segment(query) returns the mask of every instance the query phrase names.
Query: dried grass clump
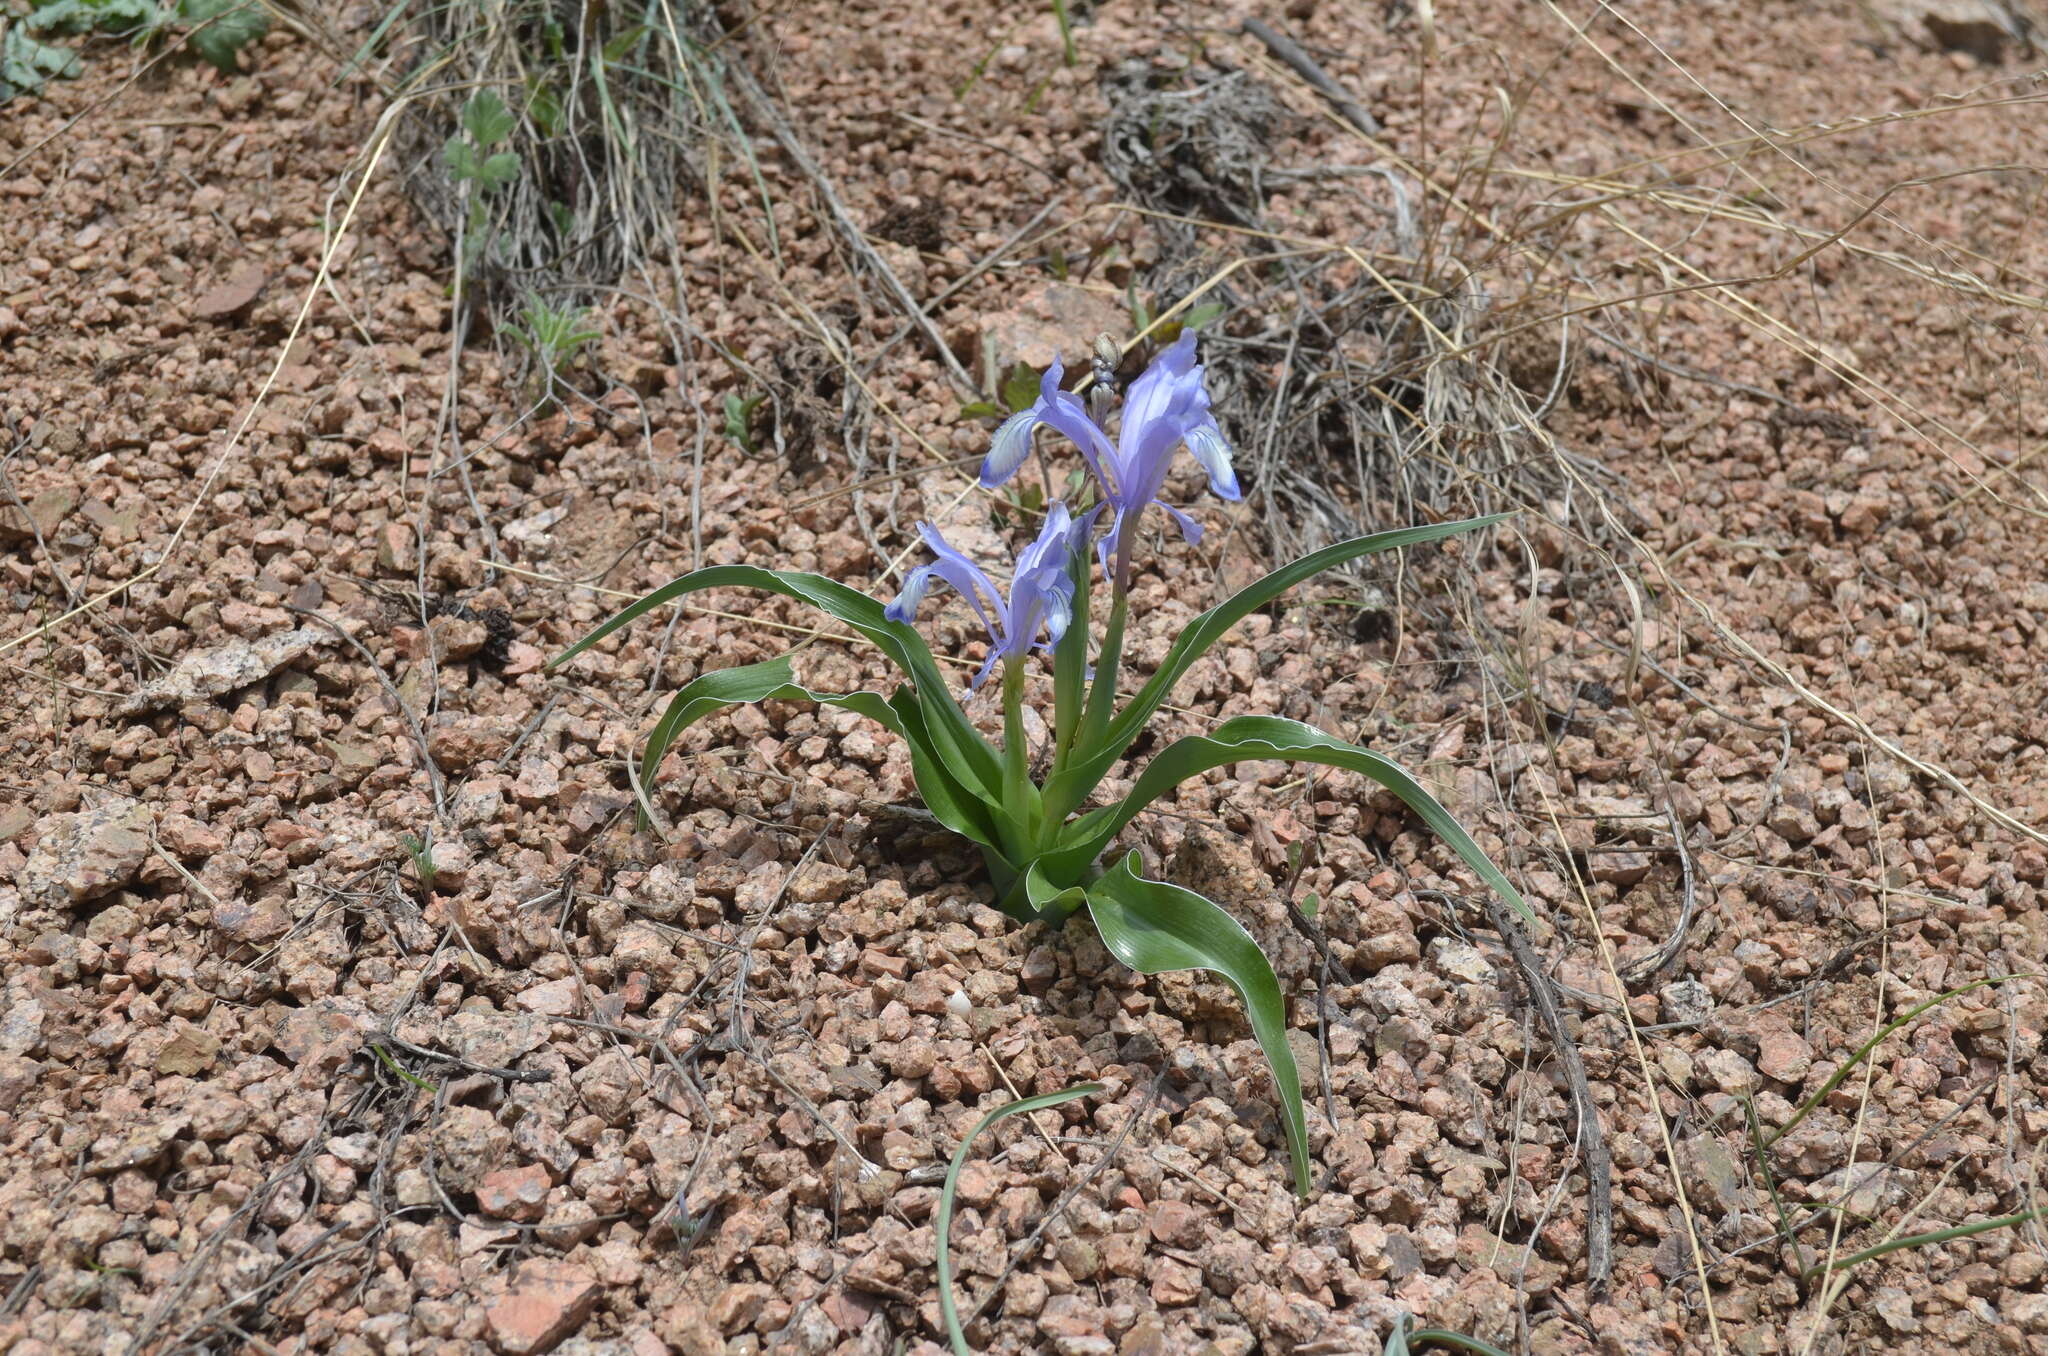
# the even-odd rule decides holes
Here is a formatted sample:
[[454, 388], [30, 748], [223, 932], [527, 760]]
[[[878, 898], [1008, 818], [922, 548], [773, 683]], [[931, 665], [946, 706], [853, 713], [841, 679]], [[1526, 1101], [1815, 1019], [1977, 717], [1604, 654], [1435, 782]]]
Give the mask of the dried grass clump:
[[[1193, 66], [1167, 76], [1126, 64], [1103, 83], [1113, 109], [1104, 140], [1104, 164], [1129, 199], [1158, 222], [1163, 257], [1149, 276], [1161, 303], [1186, 299], [1222, 305], [1224, 318], [1205, 332], [1204, 357], [1218, 409], [1243, 411], [1231, 429], [1254, 511], [1246, 516], [1272, 559], [1288, 559], [1345, 537], [1395, 524], [1545, 505], [1572, 515], [1573, 535], [1599, 540], [1603, 515], [1574, 485], [1616, 483], [1601, 469], [1560, 449], [1540, 428], [1542, 415], [1562, 385], [1563, 357], [1534, 365], [1552, 385], [1549, 394], [1526, 388], [1525, 346], [1494, 342], [1514, 321], [1465, 258], [1466, 219], [1427, 192], [1416, 174], [1375, 155], [1371, 165], [1274, 166], [1270, 140], [1288, 116], [1271, 90], [1250, 73]], [[1330, 184], [1355, 206], [1346, 239], [1309, 238], [1269, 229], [1265, 200], [1274, 186], [1305, 181]], [[1439, 624], [1456, 620], [1441, 612], [1442, 589], [1402, 600]], [[1394, 600], [1360, 580], [1369, 615], [1390, 609]]]
[[[706, 181], [711, 137], [736, 126], [723, 94], [723, 74], [707, 7], [684, 0], [658, 0], [646, 5], [586, 5], [577, 0], [483, 0], [464, 4], [408, 3], [387, 17], [384, 61], [411, 102], [401, 141], [408, 193], [426, 216], [445, 231], [462, 269], [462, 286], [497, 315], [509, 315], [538, 296], [562, 308], [580, 304], [638, 268], [673, 254], [680, 188]], [[508, 135], [487, 150], [511, 155], [518, 171], [507, 183], [485, 189], [451, 168], [445, 148], [467, 136], [464, 114], [479, 91], [497, 95], [512, 116]], [[480, 219], [473, 209], [480, 192], [486, 201]]]

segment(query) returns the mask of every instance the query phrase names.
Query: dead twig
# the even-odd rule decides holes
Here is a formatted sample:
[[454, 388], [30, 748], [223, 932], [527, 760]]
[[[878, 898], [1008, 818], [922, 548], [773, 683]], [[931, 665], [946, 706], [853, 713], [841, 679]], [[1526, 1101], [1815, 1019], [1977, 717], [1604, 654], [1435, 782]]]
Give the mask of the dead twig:
[[1523, 932], [1499, 901], [1488, 895], [1485, 908], [1524, 977], [1526, 987], [1549, 1035], [1578, 1112], [1578, 1142], [1585, 1159], [1588, 1181], [1587, 1259], [1589, 1291], [1597, 1298], [1605, 1297], [1612, 1269], [1612, 1163], [1581, 1056], [1557, 1004], [1546, 969]]
[[372, 1037], [372, 1044], [410, 1053], [418, 1057], [467, 1069], [477, 1073], [508, 1081], [524, 1083], [546, 1083], [552, 1081], [552, 1074], [545, 1070], [518, 1070], [480, 1064], [463, 1057], [412, 1043], [387, 1032]]
[[1382, 130], [1382, 125], [1294, 41], [1258, 18], [1247, 18], [1241, 25], [1243, 33], [1258, 39], [1273, 56], [1291, 69], [1333, 105], [1338, 113], [1356, 129], [1367, 136], [1378, 136]]

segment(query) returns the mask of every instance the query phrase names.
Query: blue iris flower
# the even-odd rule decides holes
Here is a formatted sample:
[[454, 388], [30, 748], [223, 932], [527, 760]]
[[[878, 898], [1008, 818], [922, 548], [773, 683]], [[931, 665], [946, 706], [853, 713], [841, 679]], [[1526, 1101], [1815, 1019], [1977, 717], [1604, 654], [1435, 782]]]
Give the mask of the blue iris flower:
[[1113, 554], [1118, 587], [1128, 583], [1129, 551], [1139, 516], [1155, 502], [1172, 514], [1189, 543], [1200, 541], [1201, 526], [1181, 510], [1158, 499], [1175, 451], [1184, 443], [1207, 474], [1212, 491], [1229, 502], [1242, 498], [1229, 446], [1212, 416], [1202, 368], [1195, 360], [1195, 332], [1185, 330], [1129, 387], [1114, 444], [1089, 415], [1080, 397], [1060, 389], [1064, 368], [1057, 359], [1043, 376], [1039, 401], [1008, 418], [998, 429], [979, 475], [982, 486], [993, 489], [1011, 478], [1028, 455], [1033, 431], [1040, 425], [1052, 427], [1078, 445], [1115, 519], [1102, 545], [1105, 573], [1110, 572]]
[[[991, 650], [969, 687], [979, 689], [1000, 661], [1019, 660], [1035, 646], [1049, 650], [1057, 646], [1073, 617], [1074, 584], [1069, 562], [1092, 519], [1074, 520], [1063, 502], [1052, 504], [1038, 538], [1018, 554], [1007, 600], [981, 567], [947, 543], [932, 523], [920, 522], [918, 531], [936, 559], [911, 571], [899, 596], [884, 609], [890, 620], [909, 624], [934, 579], [948, 583], [974, 607], [989, 635]], [[1038, 642], [1042, 630], [1047, 640]]]

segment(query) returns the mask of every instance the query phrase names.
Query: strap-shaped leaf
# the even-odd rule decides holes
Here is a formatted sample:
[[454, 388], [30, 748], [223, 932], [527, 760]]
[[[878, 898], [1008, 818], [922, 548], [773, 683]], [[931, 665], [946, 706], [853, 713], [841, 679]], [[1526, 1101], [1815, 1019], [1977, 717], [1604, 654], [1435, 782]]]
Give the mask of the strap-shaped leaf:
[[1005, 1104], [983, 1117], [961, 1141], [953, 1154], [939, 1199], [935, 1222], [936, 1259], [942, 1321], [956, 1356], [972, 1356], [963, 1331], [953, 1293], [949, 1237], [959, 1177], [974, 1141], [999, 1121], [1014, 1115], [1028, 1114], [1103, 1091], [1105, 1084], [1089, 1082], [1052, 1092], [1027, 1097]]
[[786, 655], [755, 664], [703, 673], [675, 694], [648, 739], [641, 761], [640, 785], [645, 795], [660, 764], [678, 737], [699, 719], [731, 705], [774, 699], [808, 700], [845, 709], [880, 723], [903, 739], [911, 751], [914, 777], [927, 808], [947, 827], [977, 843], [996, 847], [996, 834], [986, 806], [966, 793], [931, 753], [920, 706], [907, 699], [897, 704], [875, 692], [829, 693], [806, 688], [794, 681], [790, 658]]
[[1072, 879], [1088, 867], [1123, 826], [1144, 807], [1185, 780], [1212, 768], [1250, 759], [1311, 762], [1358, 772], [1396, 795], [1455, 850], [1482, 880], [1532, 923], [1535, 918], [1517, 890], [1450, 813], [1418, 781], [1391, 760], [1302, 723], [1278, 717], [1246, 716], [1226, 720], [1208, 735], [1177, 740], [1151, 759], [1124, 800], [1081, 818], [1069, 826], [1062, 847], [1042, 860], [1043, 873], [1052, 881]]
[[1269, 1064], [1279, 1095], [1297, 1193], [1306, 1198], [1310, 1189], [1306, 1124], [1298, 1069], [1286, 1038], [1285, 1002], [1273, 968], [1249, 933], [1229, 914], [1207, 898], [1174, 884], [1145, 879], [1137, 874], [1138, 855], [1134, 851], [1086, 889], [1087, 907], [1107, 949], [1126, 965], [1144, 974], [1199, 968], [1219, 975], [1244, 1002], [1255, 1036]]
[[924, 714], [932, 753], [945, 764], [955, 781], [989, 803], [997, 804], [1000, 772], [997, 754], [970, 724], [954, 699], [926, 644], [913, 628], [886, 618], [883, 605], [867, 595], [831, 579], [813, 573], [771, 570], [747, 565], [712, 566], [686, 574], [636, 600], [551, 661], [550, 667], [559, 666], [596, 642], [651, 611], [701, 590], [724, 587], [755, 588], [806, 602], [851, 627], [883, 651], [911, 681]]
[[1026, 898], [1035, 915], [1033, 921], [1057, 922], [1064, 919], [1086, 902], [1085, 892], [1080, 886], [1057, 887], [1045, 876], [1038, 862], [1034, 861], [1027, 869], [1024, 876], [1024, 890]]
[[1132, 743], [1189, 667], [1235, 624], [1288, 589], [1321, 572], [1367, 555], [1431, 541], [1493, 525], [1509, 515], [1502, 514], [1438, 524], [1418, 525], [1360, 537], [1334, 544], [1274, 571], [1197, 618], [1181, 634], [1154, 675], [1110, 722], [1100, 742], [1078, 751], [1078, 757], [1046, 785], [1047, 816], [1066, 816], [1080, 805]]

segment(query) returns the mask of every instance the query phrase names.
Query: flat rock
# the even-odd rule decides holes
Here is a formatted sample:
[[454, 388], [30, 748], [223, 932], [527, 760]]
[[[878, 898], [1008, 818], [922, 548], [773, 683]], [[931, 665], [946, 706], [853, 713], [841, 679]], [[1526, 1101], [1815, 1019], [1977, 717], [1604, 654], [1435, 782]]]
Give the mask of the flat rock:
[[1812, 1051], [1809, 1043], [1793, 1031], [1766, 1031], [1759, 1035], [1758, 1069], [1766, 1076], [1784, 1083], [1797, 1085], [1803, 1082], [1812, 1062]]
[[223, 281], [210, 288], [193, 301], [190, 313], [197, 319], [215, 321], [231, 319], [244, 312], [255, 303], [267, 285], [270, 275], [260, 266], [252, 263], [239, 266]]
[[92, 1143], [86, 1171], [92, 1176], [107, 1176], [154, 1162], [191, 1124], [189, 1117], [178, 1115], [149, 1120], [125, 1130], [102, 1135]]
[[982, 337], [993, 345], [997, 360], [1006, 365], [1020, 361], [1041, 372], [1057, 357], [1066, 357], [1071, 368], [1085, 363], [1094, 337], [1100, 333], [1123, 334], [1130, 326], [1129, 313], [1112, 298], [1072, 284], [1050, 281], [1026, 293], [1005, 310], [982, 321]]
[[196, 1076], [211, 1067], [222, 1046], [219, 1038], [204, 1029], [181, 1022], [169, 1041], [157, 1052], [156, 1067], [159, 1074], [181, 1076]]
[[212, 698], [256, 683], [333, 637], [317, 628], [300, 628], [237, 641], [189, 654], [168, 672], [146, 684], [115, 706], [114, 715], [125, 718]]
[[567, 1016], [576, 1012], [580, 1002], [580, 985], [574, 975], [528, 987], [515, 997], [514, 1003], [525, 1012], [550, 1016]]
[[117, 797], [94, 809], [54, 817], [17, 877], [17, 885], [24, 899], [50, 906], [75, 905], [106, 895], [131, 883], [149, 854], [154, 815], [150, 808], [135, 801]]
[[331, 997], [291, 1011], [279, 1022], [274, 1040], [276, 1047], [295, 1065], [302, 1063], [323, 1047], [337, 1044], [350, 1053], [362, 1044], [367, 1018], [366, 1010], [352, 999]]
[[553, 1259], [530, 1259], [518, 1268], [507, 1295], [487, 1307], [485, 1318], [491, 1347], [508, 1356], [526, 1356], [549, 1351], [580, 1327], [594, 1309], [600, 1291], [595, 1277], [579, 1266]]
[[78, 506], [79, 496], [75, 489], [61, 486], [40, 492], [19, 507], [10, 502], [0, 506], [0, 543], [15, 545], [32, 542], [39, 537], [46, 540], [55, 534], [60, 524]]
[[2008, 49], [2019, 47], [2026, 29], [2012, 7], [1998, 0], [1877, 0], [1874, 9], [1878, 17], [1896, 28], [1903, 38], [1931, 51], [1962, 51], [1986, 63], [2000, 63]]
[[547, 1025], [531, 1015], [462, 1011], [447, 1020], [447, 1037], [456, 1053], [469, 1062], [497, 1068], [510, 1068], [521, 1057], [543, 1045], [547, 1036]]
[[497, 1170], [484, 1175], [475, 1192], [479, 1210], [491, 1218], [531, 1223], [541, 1219], [551, 1183], [545, 1168], [535, 1164], [517, 1168]]

